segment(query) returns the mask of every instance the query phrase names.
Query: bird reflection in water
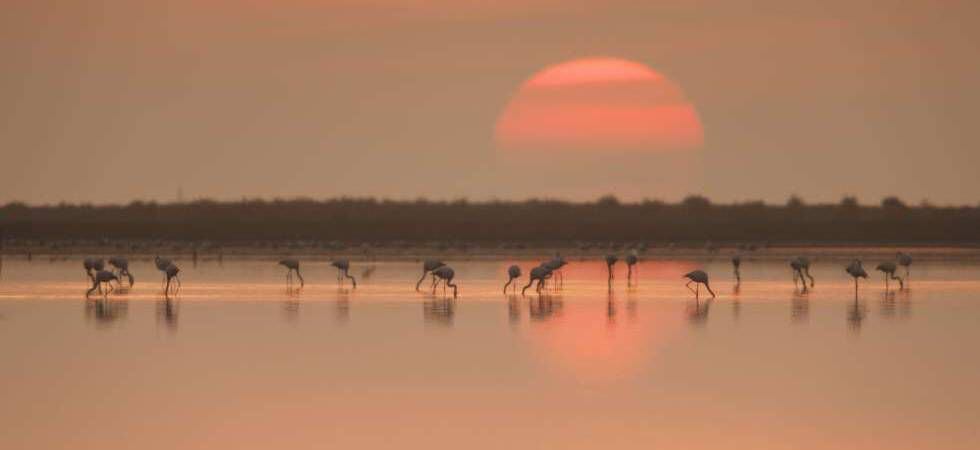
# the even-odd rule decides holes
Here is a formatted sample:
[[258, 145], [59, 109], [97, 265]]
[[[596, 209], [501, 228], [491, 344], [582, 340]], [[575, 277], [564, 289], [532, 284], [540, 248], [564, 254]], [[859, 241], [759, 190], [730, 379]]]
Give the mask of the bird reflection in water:
[[808, 296], [804, 293], [796, 293], [791, 300], [791, 320], [795, 323], [803, 323], [808, 322], [810, 305]]
[[900, 317], [909, 317], [911, 314], [911, 305], [910, 294], [908, 286], [906, 281], [906, 289], [902, 291], [897, 294], [897, 309]]
[[627, 291], [626, 305], [627, 317], [631, 320], [636, 320], [638, 313], [638, 304], [636, 299], [636, 295], [635, 291]]
[[109, 324], [126, 317], [128, 310], [128, 302], [121, 300], [112, 300], [106, 297], [99, 298], [87, 299], [85, 302], [85, 314], [88, 319], [93, 319], [100, 324]]
[[703, 326], [707, 321], [709, 312], [713, 299], [709, 299], [703, 302], [696, 298], [695, 301], [687, 304], [686, 312], [687, 318], [692, 325], [699, 326]]
[[889, 291], [887, 290], [881, 293], [880, 310], [882, 317], [889, 318], [893, 318], [896, 313], [896, 296], [894, 291]]
[[[303, 287], [303, 282], [298, 288], [290, 282], [287, 282], [286, 293], [287, 298], [283, 304], [283, 311], [287, 321], [295, 321], [298, 317], [300, 309], [300, 302], [299, 297]], [[296, 273], [299, 273], [297, 269]]]
[[372, 263], [372, 264], [364, 268], [361, 273], [361, 277], [363, 280], [367, 280], [371, 278], [376, 270], [376, 265]]
[[611, 325], [615, 324], [616, 319], [617, 309], [614, 293], [612, 290], [609, 290], [607, 294], [607, 322]]
[[350, 297], [351, 289], [341, 287], [337, 289], [337, 299], [335, 303], [335, 316], [338, 322], [343, 323], [347, 323], [350, 319]]
[[423, 316], [425, 323], [452, 327], [455, 311], [455, 300], [448, 298], [442, 299], [434, 299], [424, 302], [423, 307]]
[[157, 317], [158, 323], [164, 325], [170, 330], [175, 332], [178, 326], [179, 306], [179, 302], [168, 296], [166, 296], [157, 302]]
[[847, 313], [847, 321], [850, 329], [855, 332], [859, 332], [866, 315], [865, 307], [861, 304], [856, 296], [855, 297], [854, 301], [849, 307]]
[[529, 315], [532, 320], [537, 321], [546, 321], [559, 316], [562, 308], [561, 296], [554, 296], [545, 294], [530, 298], [528, 302]]
[[520, 308], [519, 297], [515, 294], [508, 295], [507, 299], [508, 309], [508, 313], [509, 323], [512, 325], [519, 325], [521, 318], [521, 312]]

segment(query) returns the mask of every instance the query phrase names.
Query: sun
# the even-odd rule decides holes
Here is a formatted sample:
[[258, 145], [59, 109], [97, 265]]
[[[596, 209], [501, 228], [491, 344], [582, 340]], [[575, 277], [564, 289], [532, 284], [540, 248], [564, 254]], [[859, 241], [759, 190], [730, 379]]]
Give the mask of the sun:
[[536, 73], [522, 84], [498, 118], [495, 129], [495, 138], [498, 148], [510, 150], [574, 150], [668, 152], [698, 149], [703, 145], [703, 130], [695, 107], [688, 101], [679, 87], [662, 75], [643, 64], [625, 59], [601, 57], [578, 59], [551, 66]]

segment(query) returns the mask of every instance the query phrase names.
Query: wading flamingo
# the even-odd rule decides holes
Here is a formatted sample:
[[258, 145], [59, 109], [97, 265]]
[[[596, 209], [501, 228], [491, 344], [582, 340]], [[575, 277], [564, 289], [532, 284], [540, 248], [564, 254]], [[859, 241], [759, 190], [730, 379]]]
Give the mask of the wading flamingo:
[[287, 281], [287, 285], [292, 285], [292, 275], [294, 271], [301, 284], [301, 288], [305, 286], [304, 280], [300, 273], [299, 263], [298, 259], [291, 258], [280, 260], [278, 264], [283, 266], [287, 268], [287, 273], [286, 277]]
[[447, 286], [453, 288], [453, 297], [456, 298], [458, 294], [458, 287], [452, 282], [455, 275], [454, 270], [450, 267], [446, 265], [442, 265], [431, 272], [437, 279], [436, 286], [433, 287], [433, 295], [435, 292], [435, 288], [441, 280], [444, 285], [444, 292]]
[[897, 268], [896, 263], [888, 261], [880, 263], [876, 268], [876, 270], [883, 272], [884, 276], [886, 292], [889, 288], [889, 279], [898, 280], [900, 284], [900, 289], [904, 289], [904, 282], [902, 278], [895, 275]]
[[[685, 286], [699, 297], [699, 286], [703, 284], [714, 299], [715, 294], [710, 287], [707, 273], [702, 270], [694, 270], [682, 276], [689, 279]], [[696, 283], [696, 289], [689, 288], [691, 283]]]
[[[522, 271], [518, 265], [511, 265], [508, 269], [508, 279], [507, 283], [503, 286], [503, 291], [506, 295], [507, 289], [511, 284], [514, 280], [518, 278], [522, 275]], [[514, 285], [514, 291], [516, 292], [517, 285]]]
[[354, 288], [358, 287], [357, 286], [356, 280], [353, 276], [349, 274], [349, 270], [350, 266], [349, 260], [343, 259], [332, 261], [331, 265], [338, 269], [338, 282], [342, 284], [345, 277], [350, 279]]

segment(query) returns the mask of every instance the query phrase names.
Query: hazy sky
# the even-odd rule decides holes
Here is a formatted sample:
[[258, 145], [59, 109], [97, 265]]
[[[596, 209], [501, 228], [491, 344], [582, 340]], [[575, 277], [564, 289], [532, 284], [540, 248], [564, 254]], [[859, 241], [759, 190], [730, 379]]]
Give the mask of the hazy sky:
[[[125, 202], [134, 199], [172, 200], [180, 186], [188, 198], [217, 198], [364, 195], [400, 198], [523, 198], [531, 196], [590, 199], [609, 192], [626, 199], [655, 198], [674, 200], [696, 191], [718, 201], [761, 199], [781, 203], [793, 192], [810, 201], [834, 201], [850, 193], [871, 204], [892, 193], [912, 202], [975, 204], [980, 200], [980, 137], [976, 123], [980, 94], [980, 3], [973, 1], [754, 1], [690, 0], [648, 1], [502, 0], [482, 2], [459, 0], [5, 0], [0, 20], [0, 200], [39, 203], [62, 201]], [[574, 58], [612, 56], [640, 62], [670, 79], [695, 107], [703, 125], [704, 147], [686, 154], [629, 152], [521, 154], [496, 148], [493, 131], [498, 117], [525, 80], [542, 69]]]

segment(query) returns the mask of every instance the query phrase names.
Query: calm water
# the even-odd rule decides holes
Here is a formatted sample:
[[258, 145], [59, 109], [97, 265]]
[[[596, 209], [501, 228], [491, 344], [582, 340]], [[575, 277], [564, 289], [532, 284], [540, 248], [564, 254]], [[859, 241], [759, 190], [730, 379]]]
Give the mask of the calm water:
[[[500, 292], [507, 261], [449, 262], [456, 270], [461, 296], [455, 301], [413, 291], [421, 265], [403, 262], [353, 263], [358, 289], [338, 288], [334, 270], [324, 261], [303, 263], [306, 289], [288, 293], [282, 268], [271, 261], [178, 262], [183, 268], [183, 289], [175, 301], [160, 296], [160, 277], [149, 260], [132, 262], [137, 286], [106, 301], [84, 301], [87, 280], [78, 261], [6, 259], [0, 277], [0, 449], [350, 448], [534, 448], [975, 449], [980, 427], [980, 353], [980, 263], [916, 261], [909, 291], [885, 293], [878, 273], [862, 285], [857, 302], [841, 261], [815, 260], [816, 287], [806, 295], [795, 292], [786, 262], [745, 259], [741, 289], [735, 293], [727, 259], [646, 261], [640, 265], [638, 286], [627, 289], [622, 264], [612, 294], [607, 291], [603, 263], [573, 261], [565, 271], [565, 289], [542, 296], [505, 296]], [[695, 303], [679, 275], [704, 266], [719, 298]]]

